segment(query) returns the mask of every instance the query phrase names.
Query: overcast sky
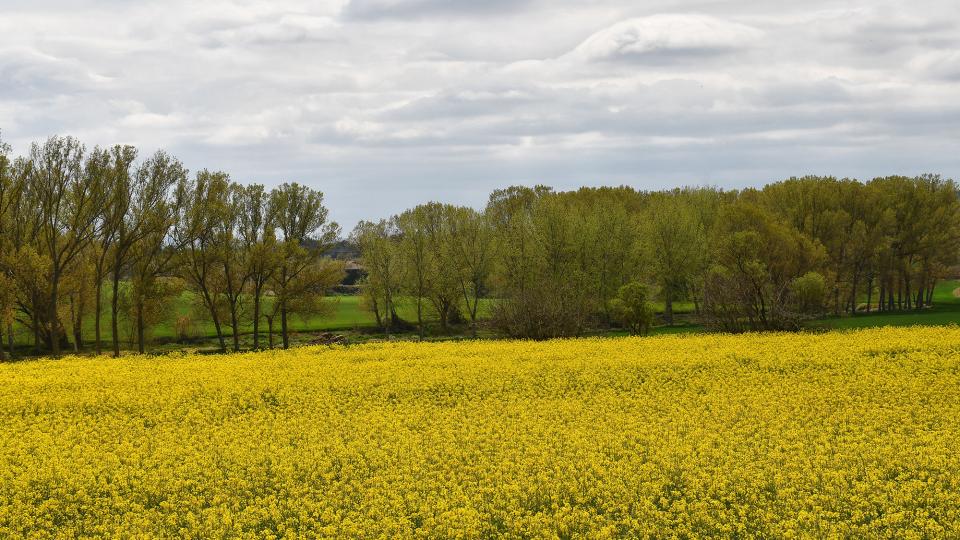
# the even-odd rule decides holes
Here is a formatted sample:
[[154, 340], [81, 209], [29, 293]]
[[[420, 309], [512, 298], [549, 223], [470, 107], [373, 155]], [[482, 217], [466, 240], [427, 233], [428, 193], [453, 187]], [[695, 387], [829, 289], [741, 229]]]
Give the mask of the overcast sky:
[[0, 0], [0, 131], [19, 153], [51, 134], [73, 134], [91, 146], [126, 142], [140, 147], [142, 156], [164, 147], [192, 169], [223, 169], [240, 182], [301, 181], [324, 191], [332, 216], [348, 230], [361, 218], [380, 218], [429, 200], [482, 206], [492, 188], [541, 182], [565, 190], [583, 185], [624, 184], [650, 189], [683, 185], [747, 186], [809, 173], [856, 177], [933, 172], [960, 178], [960, 1], [757, 1], [377, 0], [165, 1], [83, 0]]

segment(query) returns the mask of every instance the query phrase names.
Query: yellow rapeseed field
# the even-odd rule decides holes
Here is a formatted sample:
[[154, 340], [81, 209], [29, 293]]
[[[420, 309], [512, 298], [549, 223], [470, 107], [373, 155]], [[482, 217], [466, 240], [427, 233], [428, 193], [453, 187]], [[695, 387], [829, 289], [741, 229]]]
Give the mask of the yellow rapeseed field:
[[649, 537], [960, 537], [960, 327], [869, 330], [843, 333], [562, 340], [547, 342], [396, 343], [217, 356], [98, 358], [30, 361], [0, 365], [0, 537], [79, 537], [310, 538]]

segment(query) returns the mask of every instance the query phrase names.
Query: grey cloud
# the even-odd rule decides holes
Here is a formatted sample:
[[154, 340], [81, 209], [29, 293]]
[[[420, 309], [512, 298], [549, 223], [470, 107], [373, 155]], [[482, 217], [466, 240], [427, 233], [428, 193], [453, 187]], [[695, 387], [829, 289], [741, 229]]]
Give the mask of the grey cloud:
[[109, 78], [88, 69], [74, 60], [53, 56], [34, 49], [21, 47], [2, 50], [0, 57], [0, 99], [20, 98], [33, 99], [42, 96], [51, 96], [96, 90], [103, 87]]
[[919, 55], [932, 51], [953, 51], [960, 47], [960, 5], [944, 3], [937, 17], [931, 17], [920, 8], [913, 10], [894, 9], [889, 6], [874, 5], [855, 10], [827, 14], [809, 23], [806, 28], [802, 25], [791, 29], [799, 34], [806, 34], [811, 43], [804, 52], [815, 51], [820, 54], [819, 60], [826, 63], [841, 60], [849, 65], [861, 66], [876, 69], [899, 70]]
[[908, 13], [901, 2], [849, 1], [839, 11], [827, 0], [788, 6], [745, 0], [731, 2], [598, 0], [594, 2], [528, 0], [509, 2], [362, 0], [278, 0], [268, 3], [240, 0], [119, 2], [115, 0], [83, 0], [83, 4], [60, 2], [57, 9], [14, 0], [0, 22], [0, 128], [18, 152], [52, 133], [74, 134], [91, 146], [125, 142], [140, 145], [143, 156], [162, 146], [182, 158], [189, 169], [218, 168], [245, 182], [304, 181], [325, 191], [333, 216], [348, 229], [357, 219], [381, 217], [427, 199], [482, 205], [491, 189], [515, 183], [548, 183], [561, 189], [600, 183], [628, 183], [645, 189], [702, 182], [737, 187], [810, 172], [867, 178], [876, 174], [934, 172], [960, 177], [960, 107], [959, 4], [945, 0], [913, 0]]
[[333, 19], [326, 17], [316, 17], [300, 15], [284, 15], [272, 20], [222, 28], [210, 33], [206, 39], [211, 46], [250, 45], [283, 45], [300, 44], [312, 42], [334, 42], [340, 39], [336, 29], [336, 24]]
[[467, 15], [485, 14], [490, 15], [517, 10], [529, 4], [532, 0], [485, 0], [481, 1], [473, 0], [350, 0], [342, 12], [343, 17], [347, 19], [393, 19], [418, 18], [434, 16]]
[[960, 82], [960, 49], [945, 51], [937, 51], [922, 55], [915, 59], [914, 64], [921, 72], [933, 78], [947, 82]]
[[816, 81], [798, 81], [791, 83], [784, 82], [772, 84], [756, 93], [756, 97], [760, 102], [769, 106], [777, 107], [848, 104], [858, 98], [844, 83], [837, 79], [831, 78], [826, 80]]
[[954, 48], [960, 41], [957, 37], [960, 31], [955, 20], [904, 20], [890, 19], [888, 15], [879, 13], [873, 16], [850, 20], [845, 28], [834, 28], [831, 37], [867, 54], [891, 54], [907, 48]]
[[459, 118], [483, 116], [500, 116], [515, 111], [520, 107], [535, 105], [545, 99], [549, 99], [544, 92], [528, 89], [493, 89], [475, 90], [466, 89], [454, 92], [442, 92], [435, 95], [416, 99], [400, 107], [383, 112], [377, 117], [393, 121]]

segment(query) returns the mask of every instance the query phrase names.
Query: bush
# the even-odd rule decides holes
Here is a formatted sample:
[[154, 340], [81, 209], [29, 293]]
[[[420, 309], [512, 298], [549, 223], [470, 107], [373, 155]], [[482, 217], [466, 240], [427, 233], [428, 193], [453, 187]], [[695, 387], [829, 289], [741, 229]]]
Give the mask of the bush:
[[797, 313], [809, 316], [816, 316], [822, 314], [824, 303], [826, 296], [826, 283], [824, 277], [820, 274], [816, 272], [807, 272], [807, 273], [795, 279], [791, 282], [790, 289], [792, 304]]
[[176, 318], [175, 325], [175, 332], [178, 342], [183, 343], [195, 337], [196, 337], [196, 330], [192, 319], [188, 316], [180, 316]]
[[611, 300], [609, 305], [612, 318], [635, 334], [646, 335], [649, 331], [654, 315], [654, 311], [649, 301], [649, 291], [646, 285], [637, 282], [633, 282], [620, 287], [617, 297]]
[[589, 314], [594, 312], [584, 291], [572, 286], [554, 282], [546, 283], [541, 282], [495, 304], [492, 321], [494, 326], [507, 335], [512, 337], [532, 339], [547, 339], [579, 335], [587, 325]]

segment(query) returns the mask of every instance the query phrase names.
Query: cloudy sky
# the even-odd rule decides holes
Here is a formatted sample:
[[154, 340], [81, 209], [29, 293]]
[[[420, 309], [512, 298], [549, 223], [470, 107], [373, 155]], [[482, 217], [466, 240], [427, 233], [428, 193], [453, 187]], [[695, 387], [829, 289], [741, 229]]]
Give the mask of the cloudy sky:
[[747, 186], [807, 173], [868, 178], [882, 174], [936, 172], [960, 179], [960, 3], [955, 0], [861, 1], [473, 0], [292, 0], [250, 1], [0, 0], [0, 131], [19, 153], [50, 134], [73, 134], [89, 144], [135, 143], [144, 155], [161, 147], [179, 156], [190, 169], [223, 169], [242, 182], [302, 181], [324, 191], [333, 217], [349, 230], [358, 219], [383, 217], [427, 199], [481, 206], [492, 189], [513, 184], [544, 183], [563, 190], [583, 185], [624, 184], [651, 189], [680, 185]]

